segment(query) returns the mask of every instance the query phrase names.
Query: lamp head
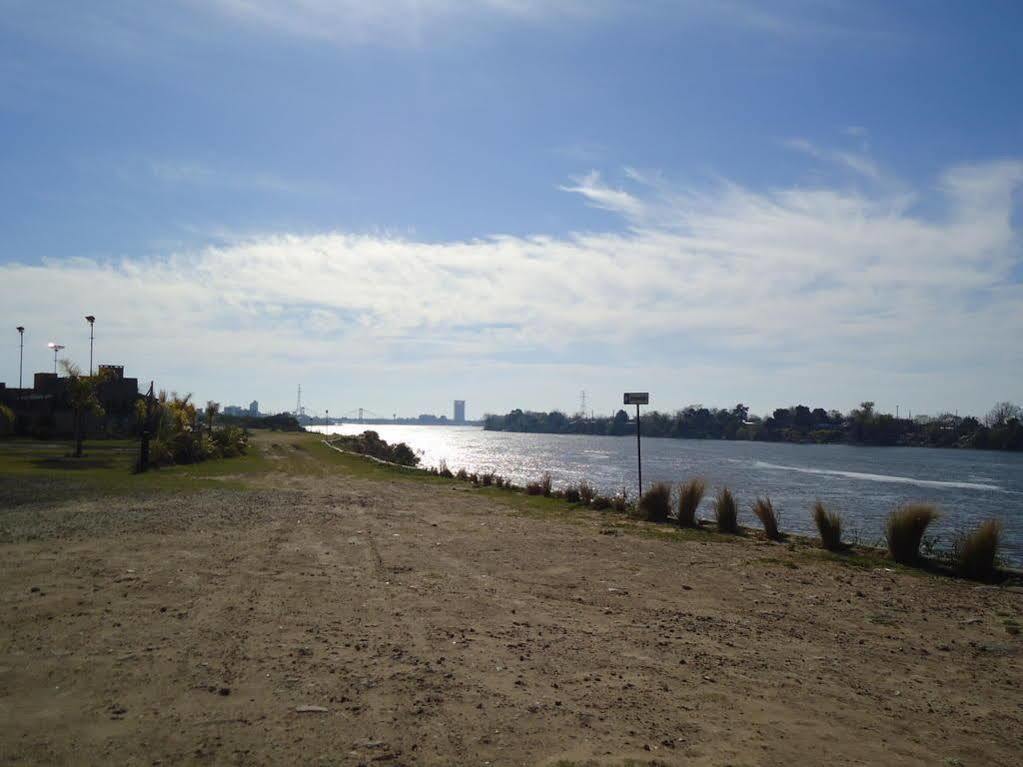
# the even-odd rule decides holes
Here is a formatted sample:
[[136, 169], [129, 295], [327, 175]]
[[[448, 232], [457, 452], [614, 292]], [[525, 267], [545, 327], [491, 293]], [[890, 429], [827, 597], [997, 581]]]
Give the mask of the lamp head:
[[89, 315], [84, 318], [90, 323], [88, 324], [93, 324], [95, 321], [95, 317], [91, 315]]
[[20, 333], [18, 334], [23, 334], [25, 329], [24, 326], [17, 326], [16, 330]]

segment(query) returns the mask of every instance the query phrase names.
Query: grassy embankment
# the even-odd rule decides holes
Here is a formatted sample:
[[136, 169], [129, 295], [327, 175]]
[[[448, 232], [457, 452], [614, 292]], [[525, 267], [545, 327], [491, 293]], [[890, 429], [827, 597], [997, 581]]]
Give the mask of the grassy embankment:
[[[317, 434], [253, 431], [249, 452], [239, 457], [160, 469], [140, 475], [131, 473], [137, 452], [137, 443], [123, 439], [88, 442], [84, 458], [71, 458], [68, 444], [17, 439], [0, 441], [0, 510], [27, 504], [109, 496], [144, 496], [152, 494], [197, 492], [205, 489], [244, 490], [254, 486], [262, 479], [273, 474], [320, 476], [342, 472], [350, 477], [374, 481], [403, 481], [471, 492], [509, 507], [525, 516], [579, 525], [594, 526], [601, 534], [628, 534], [661, 540], [731, 543], [767, 543], [760, 531], [743, 527], [735, 534], [723, 534], [708, 526], [686, 527], [649, 523], [619, 512], [591, 510], [560, 497], [528, 494], [517, 488], [478, 485], [418, 470], [383, 464], [353, 454], [340, 452], [324, 444]], [[787, 534], [782, 542], [771, 543], [803, 557], [830, 560], [848, 566], [866, 568], [884, 566], [916, 573], [940, 572], [942, 568], [907, 567], [891, 562], [880, 549], [850, 547], [842, 552], [824, 551], [814, 539]], [[779, 564], [778, 558], [765, 551], [764, 563]], [[784, 559], [787, 566], [792, 567], [791, 557]]]

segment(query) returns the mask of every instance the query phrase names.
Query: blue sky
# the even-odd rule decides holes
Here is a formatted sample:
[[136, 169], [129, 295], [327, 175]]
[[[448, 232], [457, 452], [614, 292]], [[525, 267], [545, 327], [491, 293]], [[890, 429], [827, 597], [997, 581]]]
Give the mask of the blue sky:
[[[651, 389], [655, 406], [751, 404], [756, 412], [799, 402], [845, 409], [871, 398], [883, 409], [984, 411], [997, 399], [1023, 400], [1023, 248], [1023, 108], [1018, 77], [1023, 68], [1023, 10], [1018, 3], [657, 1], [263, 0], [64, 3], [0, 3], [0, 303], [9, 325], [26, 325], [26, 369], [46, 369], [48, 339], [66, 343], [72, 359], [88, 354], [83, 314], [97, 314], [98, 357], [196, 397], [290, 408], [299, 382], [310, 408], [406, 413], [448, 410], [453, 397], [468, 399], [470, 415], [516, 407], [574, 409], [581, 388], [599, 411], [614, 408], [623, 389]], [[0, 380], [17, 381], [17, 334], [0, 344]]]

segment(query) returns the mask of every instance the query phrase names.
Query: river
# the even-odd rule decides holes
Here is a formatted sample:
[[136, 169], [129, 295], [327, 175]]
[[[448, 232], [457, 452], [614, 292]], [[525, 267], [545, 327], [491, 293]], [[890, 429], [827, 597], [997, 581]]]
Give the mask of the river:
[[[1001, 518], [1004, 526], [1003, 557], [1011, 564], [1023, 567], [1023, 454], [970, 450], [822, 445], [796, 445], [776, 443], [648, 438], [642, 442], [644, 487], [659, 480], [676, 484], [694, 476], [704, 477], [710, 487], [700, 514], [709, 518], [712, 490], [728, 485], [741, 503], [744, 524], [756, 524], [748, 505], [758, 495], [769, 495], [781, 517], [783, 531], [814, 534], [809, 508], [817, 498], [843, 514], [848, 539], [871, 545], [882, 541], [884, 517], [897, 505], [913, 500], [934, 503], [943, 514], [932, 530], [945, 545], [956, 530], [967, 528], [988, 517]], [[556, 487], [587, 480], [603, 492], [612, 493], [624, 487], [634, 497], [637, 483], [636, 446], [634, 438], [489, 432], [477, 427], [343, 424], [329, 427], [331, 433], [355, 434], [371, 428], [390, 443], [405, 441], [422, 456], [422, 466], [436, 466], [444, 459], [452, 470], [493, 471], [523, 485], [549, 471]]]

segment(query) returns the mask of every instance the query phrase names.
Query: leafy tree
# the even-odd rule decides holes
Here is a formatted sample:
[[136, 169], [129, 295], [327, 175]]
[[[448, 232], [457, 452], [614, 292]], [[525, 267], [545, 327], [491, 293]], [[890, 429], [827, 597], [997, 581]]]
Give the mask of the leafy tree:
[[97, 395], [98, 386], [104, 379], [99, 375], [83, 375], [78, 366], [65, 359], [61, 364], [67, 376], [67, 391], [69, 403], [73, 412], [74, 457], [81, 457], [83, 452], [84, 432], [84, 417], [90, 413], [100, 416], [106, 414]]
[[220, 404], [213, 401], [207, 401], [205, 409], [205, 416], [207, 427], [207, 435], [212, 437], [214, 420], [220, 411]]
[[628, 414], [624, 410], [619, 409], [612, 420], [608, 433], [612, 435], [619, 436], [626, 433], [629, 420]]

